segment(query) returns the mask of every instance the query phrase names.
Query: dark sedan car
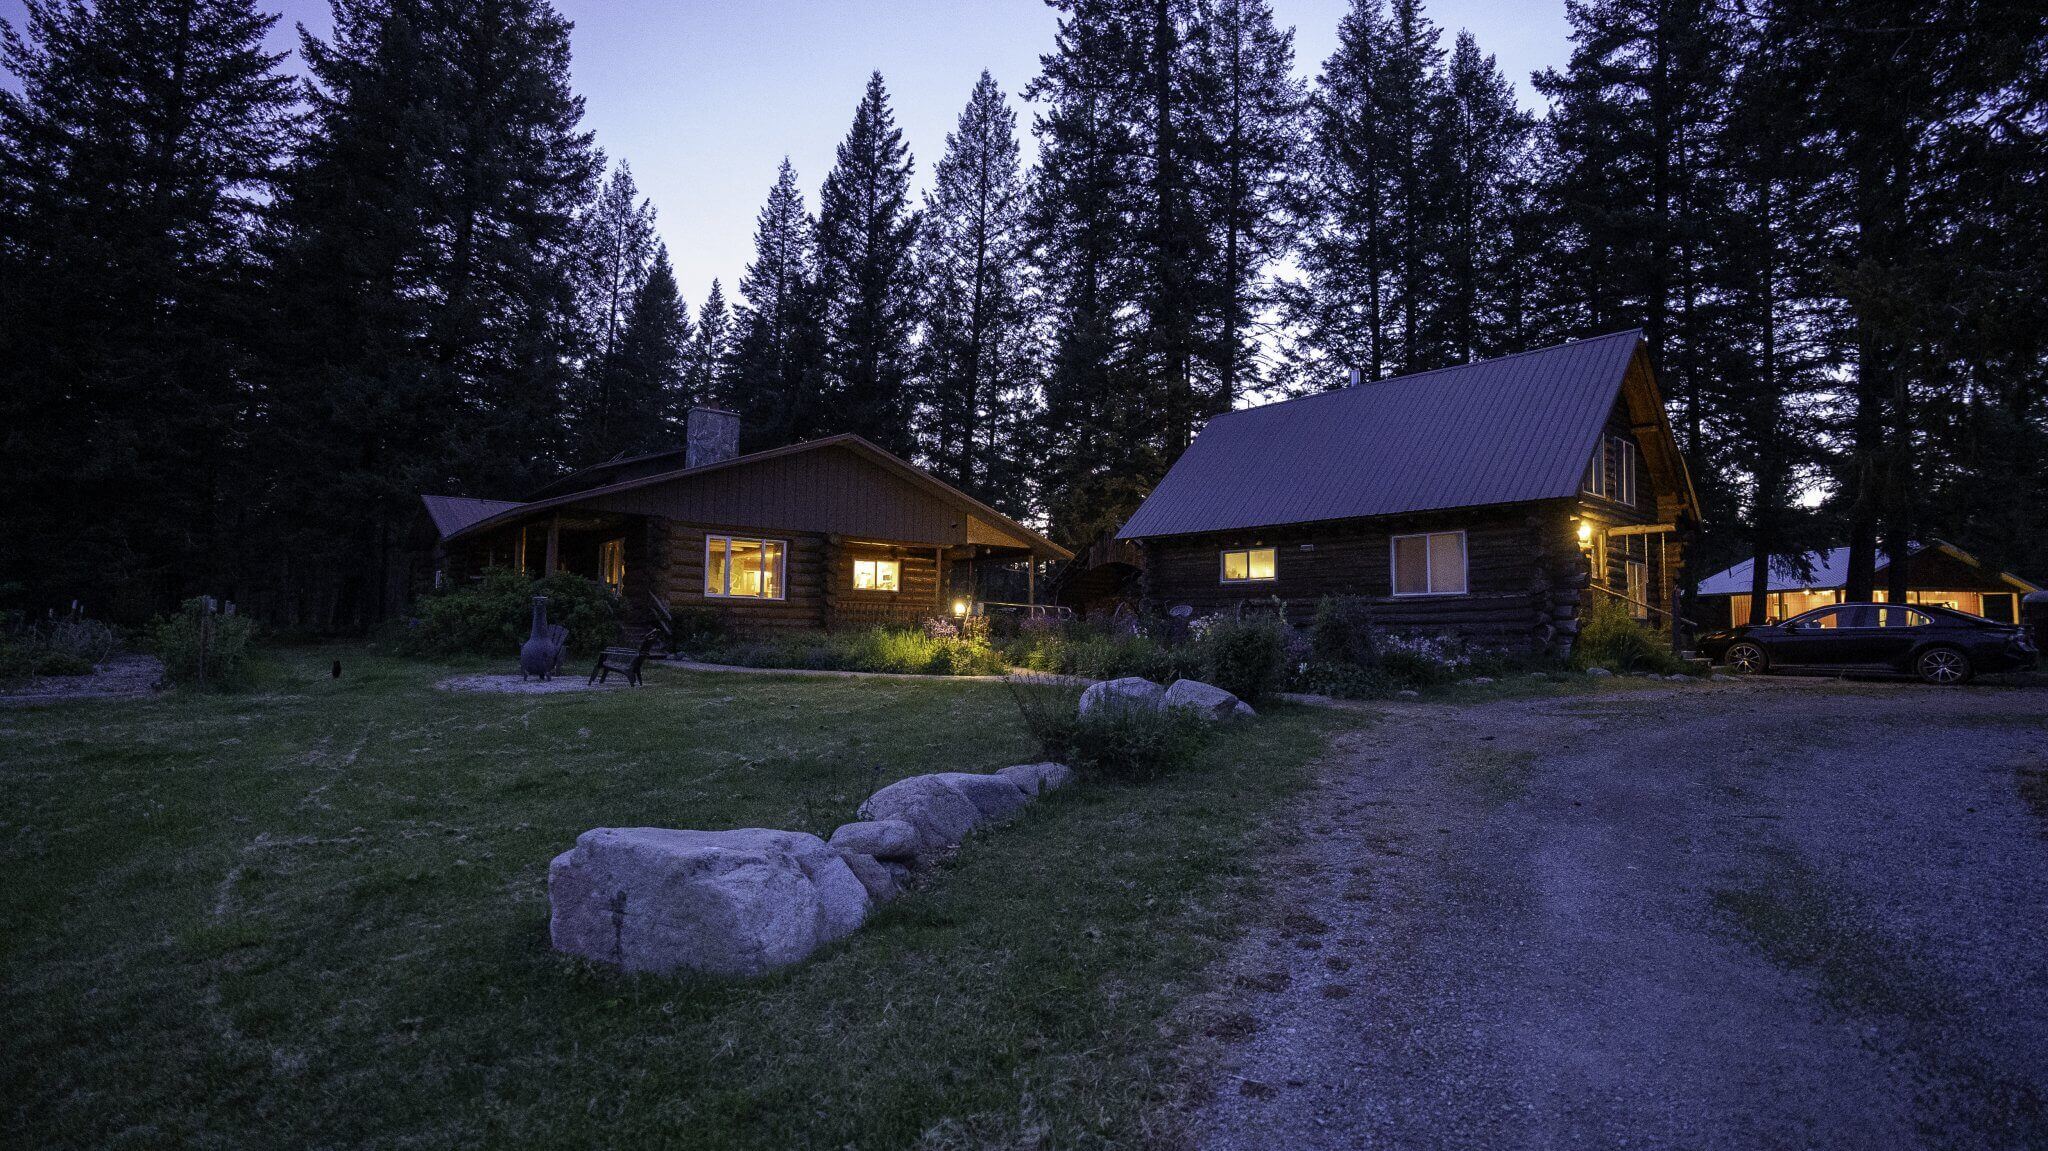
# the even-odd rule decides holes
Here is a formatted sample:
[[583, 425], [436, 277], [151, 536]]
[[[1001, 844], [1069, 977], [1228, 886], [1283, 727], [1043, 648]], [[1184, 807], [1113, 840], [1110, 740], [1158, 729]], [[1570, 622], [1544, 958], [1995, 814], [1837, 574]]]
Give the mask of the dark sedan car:
[[1712, 660], [1749, 672], [1791, 671], [1910, 673], [1929, 683], [1944, 685], [1966, 683], [1973, 675], [2023, 669], [2035, 665], [2039, 653], [2022, 628], [1938, 606], [1849, 603], [1818, 608], [1783, 622], [1741, 626], [1701, 636], [1698, 649]]

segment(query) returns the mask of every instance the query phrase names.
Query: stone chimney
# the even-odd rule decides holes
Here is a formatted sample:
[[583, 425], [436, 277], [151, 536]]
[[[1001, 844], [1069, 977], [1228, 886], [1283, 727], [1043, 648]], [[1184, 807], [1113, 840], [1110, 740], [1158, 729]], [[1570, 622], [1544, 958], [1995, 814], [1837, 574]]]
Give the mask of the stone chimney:
[[686, 416], [686, 445], [685, 468], [696, 468], [733, 459], [737, 454], [740, 419], [736, 413], [711, 407], [697, 406], [690, 409]]

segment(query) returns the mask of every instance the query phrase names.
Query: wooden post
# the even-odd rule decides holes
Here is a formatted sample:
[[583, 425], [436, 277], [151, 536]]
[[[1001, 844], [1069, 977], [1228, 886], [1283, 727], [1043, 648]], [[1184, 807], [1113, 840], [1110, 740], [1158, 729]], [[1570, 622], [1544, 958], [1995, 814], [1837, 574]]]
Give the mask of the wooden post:
[[949, 591], [945, 556], [946, 550], [944, 546], [935, 546], [935, 616], [941, 620], [949, 615]]
[[1027, 606], [1036, 607], [1035, 591], [1036, 559], [1035, 554], [1027, 557]]
[[544, 575], [551, 576], [556, 573], [558, 562], [560, 522], [560, 516], [558, 512], [550, 521], [547, 540]]

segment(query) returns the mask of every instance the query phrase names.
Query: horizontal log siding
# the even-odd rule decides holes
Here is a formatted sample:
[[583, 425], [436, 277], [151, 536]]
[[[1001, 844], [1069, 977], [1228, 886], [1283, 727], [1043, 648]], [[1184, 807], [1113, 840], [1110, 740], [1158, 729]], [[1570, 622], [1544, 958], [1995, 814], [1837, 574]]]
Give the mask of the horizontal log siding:
[[[751, 528], [730, 528], [657, 520], [663, 553], [662, 585], [673, 608], [715, 608], [742, 627], [775, 628], [818, 628], [824, 626], [825, 537], [818, 534], [764, 531]], [[715, 597], [704, 594], [706, 536], [725, 535], [785, 541], [788, 546], [785, 568], [786, 598], [778, 600]]]
[[[834, 551], [828, 600], [830, 621], [833, 626], [860, 626], [886, 624], [915, 624], [941, 613], [938, 606], [939, 582], [935, 549], [842, 542]], [[900, 565], [900, 590], [894, 593], [853, 588], [854, 562], [858, 559], [896, 559]]]
[[[1185, 603], [1202, 615], [1280, 597], [1294, 622], [1306, 622], [1324, 596], [1358, 596], [1372, 601], [1377, 618], [1389, 628], [1461, 633], [1486, 642], [1522, 645], [1555, 640], [1553, 592], [1560, 583], [1569, 584], [1576, 548], [1569, 546], [1571, 501], [1542, 504], [1147, 540], [1144, 583], [1148, 604], [1157, 611]], [[1463, 595], [1412, 597], [1392, 595], [1391, 538], [1396, 535], [1449, 530], [1466, 531], [1468, 592]], [[1219, 555], [1225, 549], [1274, 546], [1276, 579], [1268, 584], [1221, 584]]]

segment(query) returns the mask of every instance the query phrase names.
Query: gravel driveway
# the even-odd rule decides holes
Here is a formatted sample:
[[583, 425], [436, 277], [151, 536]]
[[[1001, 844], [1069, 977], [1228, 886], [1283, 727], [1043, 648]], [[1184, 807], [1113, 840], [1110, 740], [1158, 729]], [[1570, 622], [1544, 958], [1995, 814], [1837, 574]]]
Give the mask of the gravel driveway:
[[1361, 711], [1361, 731], [1342, 737], [1270, 877], [1277, 889], [1271, 921], [1232, 956], [1197, 1059], [1208, 1064], [1190, 1119], [1194, 1145], [1207, 1148], [2048, 1148], [2048, 689], [1769, 681], [1464, 706], [1397, 705]]

